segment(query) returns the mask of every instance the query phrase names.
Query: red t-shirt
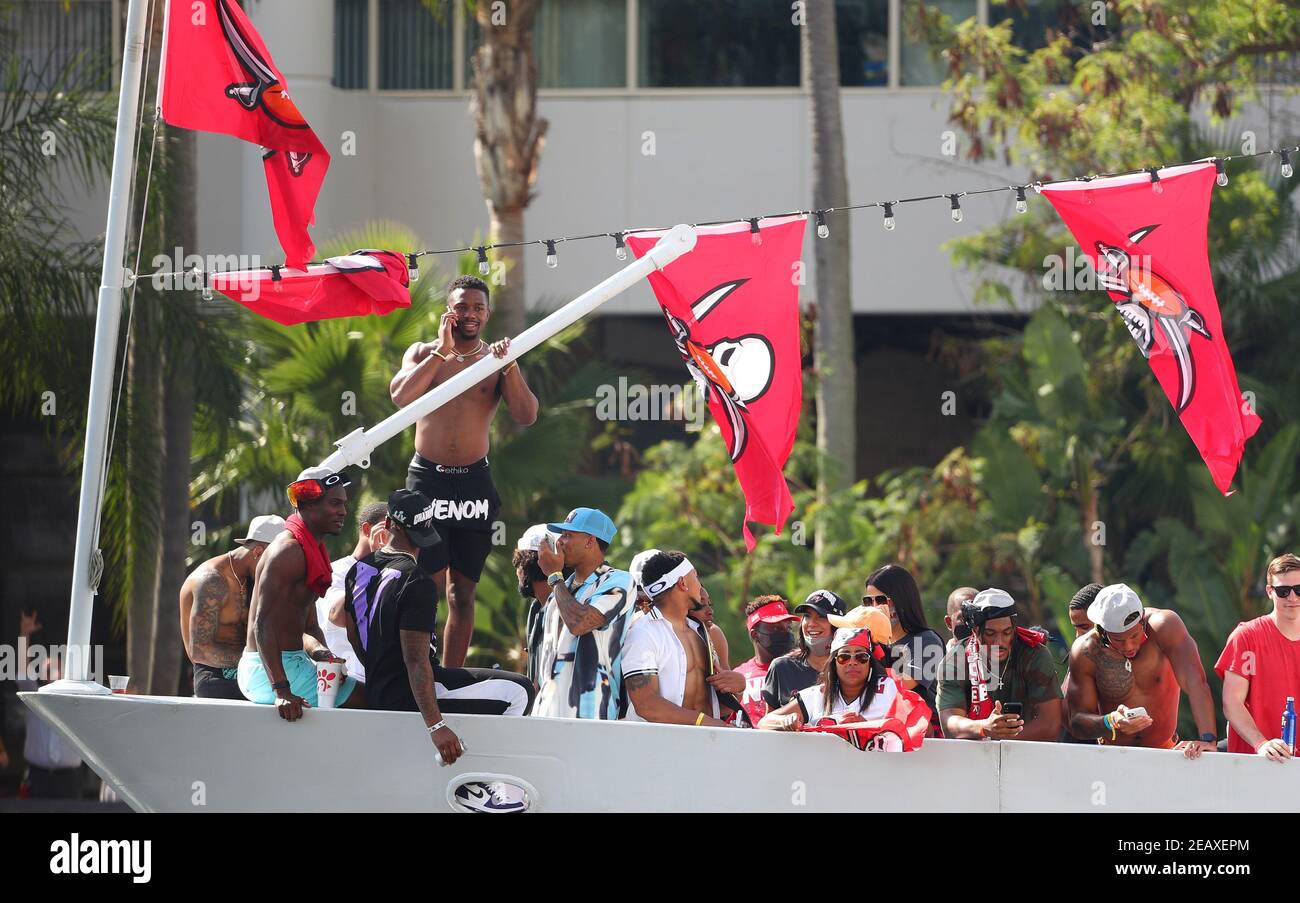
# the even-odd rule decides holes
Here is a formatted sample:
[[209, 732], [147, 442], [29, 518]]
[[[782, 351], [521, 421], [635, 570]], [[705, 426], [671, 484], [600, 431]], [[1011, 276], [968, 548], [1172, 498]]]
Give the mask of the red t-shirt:
[[752, 725], [757, 726], [758, 721], [768, 712], [768, 707], [762, 697], [762, 692], [769, 665], [760, 663], [755, 657], [733, 668], [746, 677], [746, 687], [740, 702], [750, 719]]
[[[1245, 706], [1262, 735], [1268, 739], [1278, 739], [1281, 734], [1281, 720], [1288, 695], [1300, 701], [1300, 640], [1288, 640], [1278, 629], [1271, 616], [1266, 615], [1251, 621], [1240, 623], [1229, 637], [1225, 647], [1214, 667], [1215, 672], [1221, 677], [1228, 671], [1249, 679]], [[1228, 726], [1228, 753], [1254, 753], [1253, 749]]]

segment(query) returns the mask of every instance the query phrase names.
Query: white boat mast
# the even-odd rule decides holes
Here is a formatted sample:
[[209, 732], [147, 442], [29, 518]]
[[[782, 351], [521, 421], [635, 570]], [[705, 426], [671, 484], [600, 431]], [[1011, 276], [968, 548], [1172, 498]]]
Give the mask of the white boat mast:
[[127, 13], [105, 240], [105, 250], [98, 298], [73, 570], [65, 677], [41, 689], [67, 693], [106, 694], [111, 691], [90, 679], [88, 670], [91, 659], [91, 630], [94, 601], [103, 567], [98, 541], [106, 471], [106, 452], [125, 274], [124, 257], [128, 224], [145, 36], [145, 19], [148, 0], [129, 0]]

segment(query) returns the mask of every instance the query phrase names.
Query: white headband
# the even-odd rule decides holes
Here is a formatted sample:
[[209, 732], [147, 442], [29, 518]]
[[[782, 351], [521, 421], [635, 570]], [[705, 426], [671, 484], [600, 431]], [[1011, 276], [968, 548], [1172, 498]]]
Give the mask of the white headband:
[[652, 599], [665, 592], [695, 568], [688, 559], [684, 558], [682, 562], [669, 572], [657, 580], [644, 587], [646, 592]]

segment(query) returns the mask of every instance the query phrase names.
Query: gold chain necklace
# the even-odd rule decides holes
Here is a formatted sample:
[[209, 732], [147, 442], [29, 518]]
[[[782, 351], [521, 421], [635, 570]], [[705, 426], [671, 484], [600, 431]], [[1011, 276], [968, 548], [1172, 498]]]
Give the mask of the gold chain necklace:
[[246, 602], [246, 591], [244, 583], [239, 577], [236, 571], [231, 556], [233, 551], [228, 551], [226, 557], [227, 562], [233, 578], [235, 579], [240, 591], [241, 597], [241, 608]]
[[457, 353], [453, 349], [452, 356], [459, 362], [463, 362], [468, 358], [480, 354], [487, 345], [481, 338], [479, 347], [470, 352], [467, 352], [463, 354]]

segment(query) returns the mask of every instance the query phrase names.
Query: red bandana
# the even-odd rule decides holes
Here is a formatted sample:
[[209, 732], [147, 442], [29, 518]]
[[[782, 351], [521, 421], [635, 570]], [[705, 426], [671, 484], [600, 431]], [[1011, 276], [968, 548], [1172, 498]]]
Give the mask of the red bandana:
[[306, 584], [318, 597], [323, 596], [330, 586], [332, 573], [330, 560], [325, 546], [310, 531], [299, 514], [295, 513], [286, 520], [286, 526], [303, 550], [306, 560]]

